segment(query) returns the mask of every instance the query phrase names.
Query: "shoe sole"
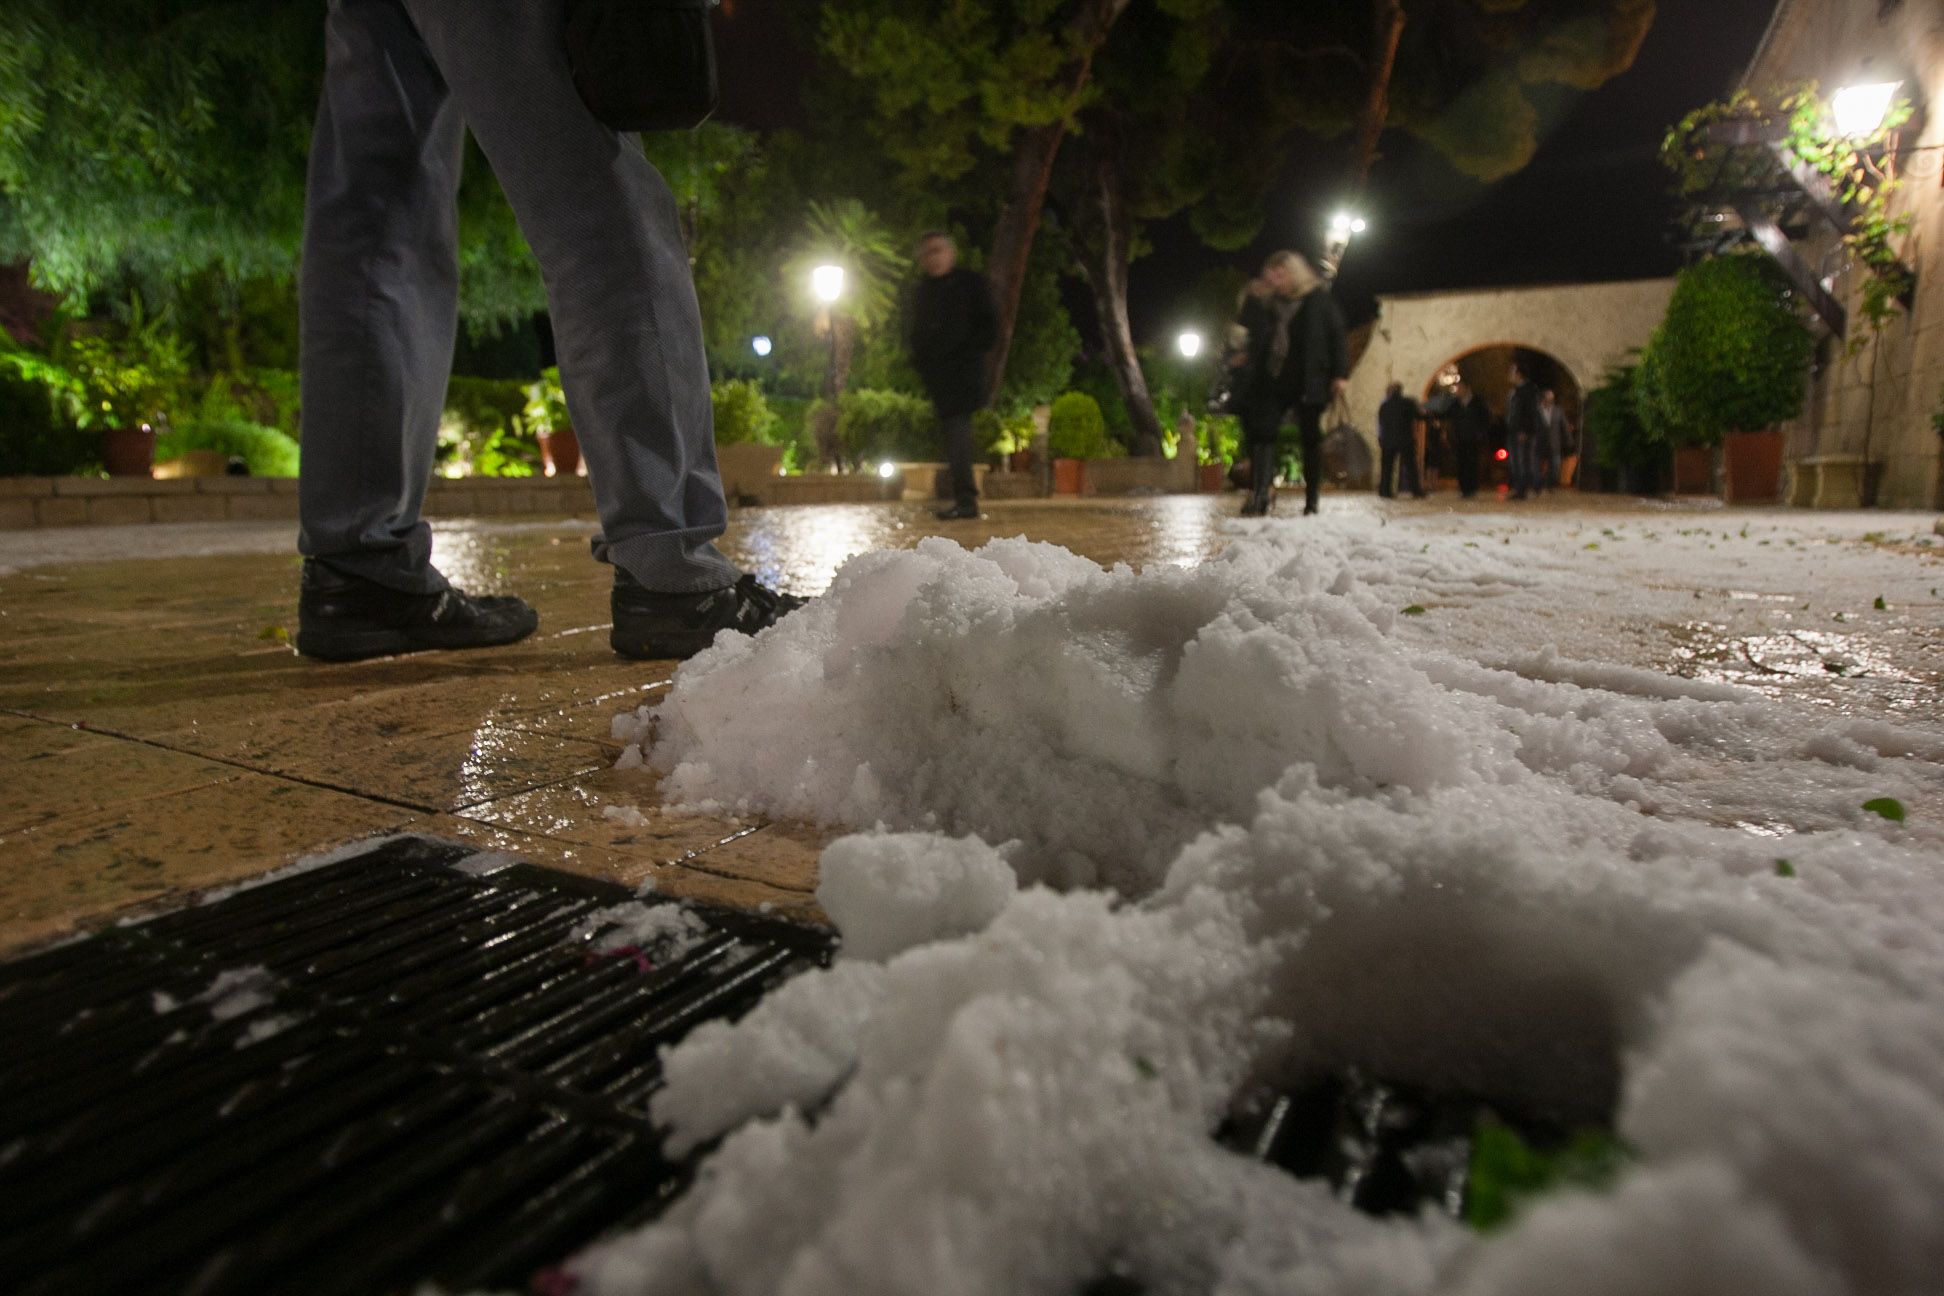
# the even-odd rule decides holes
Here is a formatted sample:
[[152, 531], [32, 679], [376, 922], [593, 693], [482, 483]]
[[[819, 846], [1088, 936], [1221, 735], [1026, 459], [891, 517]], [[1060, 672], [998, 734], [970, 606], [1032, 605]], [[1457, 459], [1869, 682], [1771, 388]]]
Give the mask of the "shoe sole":
[[320, 661], [345, 662], [431, 651], [460, 651], [468, 649], [502, 646], [522, 640], [538, 628], [537, 616], [530, 622], [502, 636], [458, 642], [440, 642], [414, 636], [392, 628], [307, 630], [300, 626], [295, 645], [300, 655]]
[[617, 655], [632, 660], [686, 660], [712, 645], [721, 629], [690, 632], [637, 641], [624, 639], [617, 634], [611, 634], [610, 646]]

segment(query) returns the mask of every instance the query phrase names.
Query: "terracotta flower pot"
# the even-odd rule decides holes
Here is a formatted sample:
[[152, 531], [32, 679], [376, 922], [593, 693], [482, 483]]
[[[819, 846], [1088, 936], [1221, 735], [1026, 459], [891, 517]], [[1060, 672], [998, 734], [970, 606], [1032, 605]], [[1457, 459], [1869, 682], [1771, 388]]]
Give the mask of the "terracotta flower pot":
[[1016, 451], [1011, 454], [1009, 463], [1010, 471], [1017, 473], [1026, 473], [1032, 471], [1034, 467], [1034, 453], [1029, 449]]
[[1198, 465], [1198, 486], [1200, 491], [1206, 493], [1220, 493], [1225, 487], [1228, 469], [1226, 465], [1218, 463]]
[[1055, 458], [1053, 462], [1055, 494], [1078, 495], [1083, 492], [1085, 483], [1085, 459]]
[[576, 433], [571, 427], [563, 427], [551, 433], [542, 433], [538, 436], [545, 477], [577, 475], [581, 462]]
[[1730, 503], [1771, 502], [1780, 499], [1783, 452], [1783, 434], [1778, 431], [1731, 432], [1725, 439], [1725, 500]]
[[1712, 492], [1712, 475], [1713, 453], [1709, 447], [1675, 447], [1673, 454], [1673, 469], [1674, 477], [1672, 493], [1685, 495], [1696, 494], [1708, 494]]
[[148, 478], [152, 473], [156, 436], [154, 428], [146, 423], [136, 427], [104, 430], [101, 437], [101, 450], [103, 463], [110, 476]]

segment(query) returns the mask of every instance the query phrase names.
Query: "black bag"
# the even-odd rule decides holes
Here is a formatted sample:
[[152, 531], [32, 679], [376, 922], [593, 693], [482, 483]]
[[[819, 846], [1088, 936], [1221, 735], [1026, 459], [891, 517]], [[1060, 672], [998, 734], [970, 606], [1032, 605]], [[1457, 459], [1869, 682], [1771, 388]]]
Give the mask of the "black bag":
[[617, 131], [680, 130], [696, 127], [713, 113], [718, 103], [718, 85], [709, 14], [715, 0], [568, 0], [565, 17], [565, 46], [575, 86], [587, 108], [603, 124]]

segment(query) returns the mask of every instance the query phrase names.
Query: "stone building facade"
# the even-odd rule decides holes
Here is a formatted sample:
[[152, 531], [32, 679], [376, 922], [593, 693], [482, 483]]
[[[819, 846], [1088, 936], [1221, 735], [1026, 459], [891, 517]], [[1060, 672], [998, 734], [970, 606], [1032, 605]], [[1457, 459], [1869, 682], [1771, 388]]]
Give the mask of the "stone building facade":
[[1849, 311], [1849, 336], [1868, 340], [1855, 352], [1833, 338], [1821, 348], [1804, 415], [1785, 427], [1787, 459], [1798, 463], [1854, 459], [1869, 466], [1856, 476], [1859, 493], [1873, 485], [1873, 502], [1886, 507], [1944, 507], [1944, 441], [1933, 428], [1932, 417], [1944, 404], [1944, 4], [1937, 0], [1782, 0], [1740, 84], [1761, 96], [1811, 80], [1827, 94], [1843, 86], [1897, 81], [1916, 109], [1897, 141], [1896, 165], [1903, 182], [1896, 204], [1914, 223], [1901, 255], [1917, 276], [1915, 299], [1873, 339], [1858, 309], [1859, 274], [1846, 264], [1832, 231], [1798, 246], [1800, 255], [1827, 275], [1827, 286]]

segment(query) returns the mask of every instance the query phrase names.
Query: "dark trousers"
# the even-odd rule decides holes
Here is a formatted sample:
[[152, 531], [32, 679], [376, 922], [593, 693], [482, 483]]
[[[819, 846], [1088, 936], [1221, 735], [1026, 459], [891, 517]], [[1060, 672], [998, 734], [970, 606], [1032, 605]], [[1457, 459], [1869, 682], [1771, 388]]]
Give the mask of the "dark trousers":
[[1279, 402], [1259, 400], [1245, 403], [1240, 413], [1243, 436], [1250, 456], [1251, 470], [1251, 509], [1259, 513], [1267, 509], [1273, 497], [1277, 442], [1283, 409]]
[[1322, 441], [1321, 422], [1326, 405], [1303, 402], [1296, 407], [1300, 439], [1302, 469], [1305, 487], [1305, 514], [1313, 514], [1318, 511], [1321, 473], [1323, 466], [1321, 445]]
[[496, 174], [545, 280], [566, 397], [601, 519], [594, 555], [626, 569], [647, 589], [674, 592], [724, 588], [741, 574], [711, 543], [726, 527], [700, 318], [674, 196], [635, 142], [600, 124], [580, 101], [561, 50], [562, 0], [332, 0], [326, 21], [323, 89], [310, 156], [300, 286], [302, 437], [299, 550], [350, 573], [408, 593], [442, 589], [421, 509], [434, 459], [457, 325], [459, 262], [455, 205], [465, 133], [470, 129]]
[[972, 427], [972, 412], [940, 416], [955, 506], [966, 508], [977, 508], [978, 495], [973, 460]]
[[1451, 443], [1455, 474], [1461, 495], [1467, 498], [1474, 496], [1479, 488], [1481, 443], [1476, 437], [1453, 436]]
[[1415, 445], [1385, 445], [1380, 448], [1380, 468], [1378, 494], [1389, 499], [1393, 494], [1392, 485], [1395, 468], [1398, 490], [1414, 495], [1422, 495]]
[[1523, 433], [1512, 433], [1509, 439], [1508, 455], [1509, 487], [1515, 495], [1524, 495], [1539, 489], [1542, 483], [1538, 475], [1535, 440], [1531, 435]]

